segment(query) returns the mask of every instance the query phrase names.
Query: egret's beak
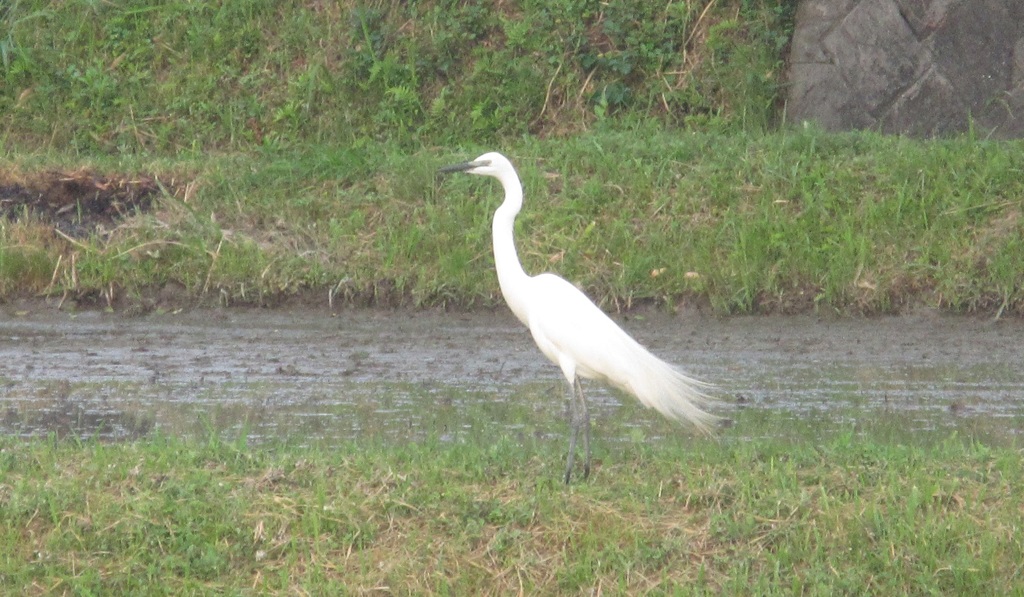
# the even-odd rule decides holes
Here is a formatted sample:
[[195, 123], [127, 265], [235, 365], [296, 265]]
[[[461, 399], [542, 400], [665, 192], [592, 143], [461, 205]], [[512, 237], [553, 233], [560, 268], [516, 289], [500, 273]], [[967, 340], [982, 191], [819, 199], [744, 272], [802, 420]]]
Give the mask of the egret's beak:
[[478, 167], [490, 165], [490, 160], [483, 160], [481, 161], [471, 161], [442, 167], [437, 171], [440, 173], [463, 172]]

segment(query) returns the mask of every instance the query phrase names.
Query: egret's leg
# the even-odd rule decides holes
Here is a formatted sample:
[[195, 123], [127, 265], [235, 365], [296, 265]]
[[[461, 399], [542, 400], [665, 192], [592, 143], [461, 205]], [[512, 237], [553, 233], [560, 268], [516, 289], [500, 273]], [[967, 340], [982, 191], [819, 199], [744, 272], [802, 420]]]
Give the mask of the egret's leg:
[[[570, 425], [571, 429], [568, 455], [567, 459], [566, 470], [564, 479], [566, 484], [570, 483], [571, 474], [574, 462], [575, 449], [580, 427], [580, 418], [576, 401], [576, 396], [575, 387], [571, 388], [570, 403]], [[578, 385], [578, 377], [574, 385]]]
[[581, 380], [577, 377], [575, 381], [575, 388], [579, 401], [579, 406], [581, 413], [581, 419], [580, 424], [583, 428], [584, 432], [583, 440], [585, 453], [584, 470], [584, 479], [588, 478], [590, 473], [591, 463], [590, 432], [590, 417], [587, 403], [583, 392]]

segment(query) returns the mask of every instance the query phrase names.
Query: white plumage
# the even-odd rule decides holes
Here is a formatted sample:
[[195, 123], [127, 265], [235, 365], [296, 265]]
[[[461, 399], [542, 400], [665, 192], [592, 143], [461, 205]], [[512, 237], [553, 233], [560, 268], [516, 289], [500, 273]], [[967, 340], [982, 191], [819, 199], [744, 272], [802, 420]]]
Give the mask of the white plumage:
[[588, 476], [590, 467], [589, 416], [579, 377], [601, 381], [633, 395], [643, 404], [670, 419], [689, 422], [706, 434], [718, 418], [702, 409], [714, 404], [714, 400], [703, 391], [708, 385], [687, 376], [672, 365], [656, 357], [624, 331], [576, 287], [550, 272], [531, 277], [524, 272], [517, 256], [513, 236], [514, 219], [522, 207], [523, 192], [519, 178], [509, 160], [499, 153], [487, 153], [472, 161], [441, 168], [442, 173], [460, 171], [497, 178], [505, 190], [505, 201], [495, 212], [492, 228], [495, 265], [502, 293], [515, 316], [529, 328], [534, 340], [544, 355], [559, 366], [573, 390], [572, 411], [572, 429], [565, 481], [569, 482], [578, 433], [583, 428], [585, 453], [584, 476]]
[[606, 383], [634, 396], [643, 404], [670, 419], [688, 421], [705, 432], [716, 418], [700, 409], [697, 405], [707, 405], [710, 399], [698, 389], [706, 385], [683, 374], [678, 369], [655, 356], [623, 330], [571, 283], [553, 274], [542, 274], [528, 279], [532, 295], [551, 298], [538, 308], [527, 311], [525, 322], [538, 346], [548, 359], [560, 366], [571, 385], [575, 375]]

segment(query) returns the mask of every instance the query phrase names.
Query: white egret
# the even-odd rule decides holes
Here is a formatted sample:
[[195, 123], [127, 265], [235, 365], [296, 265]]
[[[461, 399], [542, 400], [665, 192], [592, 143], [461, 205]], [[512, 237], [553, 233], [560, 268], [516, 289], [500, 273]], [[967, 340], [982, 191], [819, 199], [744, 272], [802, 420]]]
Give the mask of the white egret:
[[495, 212], [492, 226], [494, 261], [501, 291], [512, 312], [529, 329], [536, 344], [546, 357], [559, 366], [570, 386], [571, 435], [564, 482], [569, 482], [573, 467], [577, 439], [582, 429], [585, 454], [583, 476], [589, 477], [591, 460], [590, 439], [590, 419], [580, 377], [607, 383], [634, 396], [643, 404], [670, 419], [690, 422], [699, 430], [707, 433], [717, 417], [703, 411], [715, 401], [703, 391], [708, 385], [687, 376], [673, 366], [656, 357], [624, 331], [579, 289], [559, 276], [549, 273], [532, 276], [525, 273], [518, 258], [513, 237], [514, 219], [522, 207], [523, 193], [521, 182], [513, 166], [505, 156], [492, 152], [480, 156], [475, 160], [441, 168], [440, 172], [460, 172], [493, 177], [499, 180], [505, 192], [504, 202]]

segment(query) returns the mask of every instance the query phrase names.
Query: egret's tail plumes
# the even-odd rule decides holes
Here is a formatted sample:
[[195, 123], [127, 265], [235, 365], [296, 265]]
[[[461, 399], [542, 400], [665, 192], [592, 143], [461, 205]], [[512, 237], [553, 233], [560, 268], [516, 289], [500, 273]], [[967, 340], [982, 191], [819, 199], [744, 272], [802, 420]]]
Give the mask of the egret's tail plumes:
[[644, 405], [654, 409], [669, 419], [688, 422], [702, 433], [711, 434], [713, 427], [722, 419], [705, 411], [718, 402], [707, 393], [713, 386], [687, 376], [674, 366], [661, 360], [633, 340], [628, 361], [631, 366], [618, 368], [619, 375], [609, 376], [608, 381], [634, 396]]

